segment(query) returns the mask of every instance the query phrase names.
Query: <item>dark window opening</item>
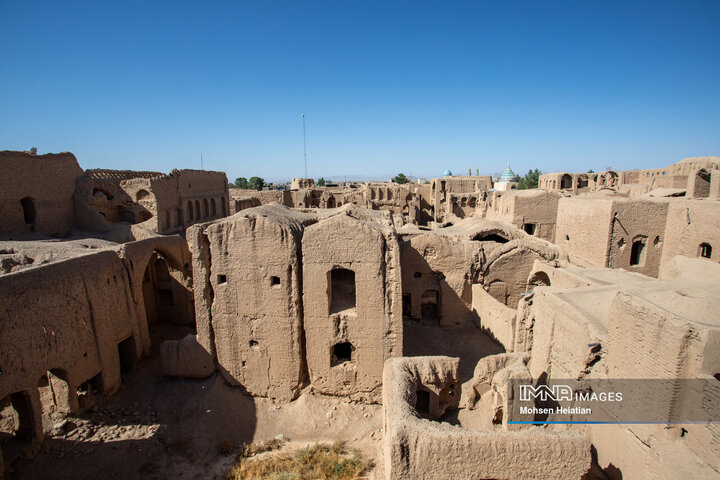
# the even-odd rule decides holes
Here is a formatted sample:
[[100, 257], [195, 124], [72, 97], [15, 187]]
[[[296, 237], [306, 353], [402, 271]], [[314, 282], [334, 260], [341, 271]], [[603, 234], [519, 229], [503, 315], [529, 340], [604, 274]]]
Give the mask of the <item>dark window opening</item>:
[[2, 456], [6, 465], [10, 465], [16, 460], [20, 459], [31, 446], [35, 431], [34, 426], [34, 420], [30, 398], [25, 392], [18, 392], [10, 395], [0, 400], [0, 446], [2, 450]]
[[159, 289], [158, 292], [159, 307], [174, 307], [174, 301], [173, 294], [172, 290], [166, 289]]
[[479, 235], [473, 239], [479, 241], [490, 241], [502, 244], [507, 243], [508, 239], [496, 233], [490, 233], [492, 234]]
[[255, 340], [251, 340], [249, 341], [249, 345], [252, 349], [252, 347], [256, 347], [258, 346], [258, 342]]
[[502, 408], [498, 408], [493, 418], [492, 423], [495, 425], [501, 425], [503, 422], [503, 410]]
[[561, 177], [561, 189], [568, 189], [572, 188], [572, 177], [566, 174]]
[[352, 270], [342, 268], [334, 269], [329, 272], [330, 287], [329, 291], [330, 295], [330, 313], [337, 313], [346, 310], [355, 308], [356, 304], [356, 297], [355, 274]]
[[217, 283], [219, 284], [223, 284], [227, 282], [227, 276], [225, 275], [218, 275], [217, 278]]
[[217, 216], [217, 211], [216, 202], [214, 198], [212, 199], [211, 200], [211, 207], [212, 217]]
[[528, 290], [532, 292], [534, 288], [538, 286], [550, 286], [551, 284], [549, 277], [545, 272], [540, 271], [535, 273], [531, 278], [528, 285]]
[[712, 246], [707, 243], [704, 243], [700, 244], [699, 249], [698, 256], [705, 258], [711, 258], [712, 256]]
[[84, 409], [94, 405], [95, 401], [100, 395], [102, 391], [102, 375], [101, 373], [91, 378], [83, 383], [77, 388], [77, 392], [80, 408]]
[[137, 352], [135, 340], [133, 334], [119, 343], [118, 344], [118, 350], [121, 372], [126, 372], [132, 369], [137, 359]]
[[427, 417], [430, 413], [430, 392], [423, 390], [416, 390], [416, 396], [415, 409], [417, 413], [421, 416]]
[[171, 277], [169, 272], [169, 268], [166, 261], [163, 259], [158, 257], [154, 263], [155, 276], [157, 281], [166, 282], [171, 281]]
[[271, 279], [271, 286], [279, 286], [280, 284], [280, 278], [277, 276], [272, 276]]
[[402, 298], [402, 304], [403, 316], [410, 316], [411, 314], [411, 294], [404, 294]]
[[422, 277], [422, 273], [420, 272], [415, 272], [413, 276], [415, 277], [413, 278], [420, 278]]
[[523, 228], [526, 233], [530, 235], [534, 235], [536, 230], [536, 224], [531, 223], [527, 223], [523, 225]]
[[23, 210], [24, 219], [25, 223], [31, 225], [35, 224], [36, 218], [35, 200], [30, 197], [25, 197], [20, 200]]
[[191, 201], [189, 201], [187, 202], [188, 214], [188, 220], [191, 221], [193, 220], [193, 206]]
[[332, 350], [331, 366], [339, 365], [343, 363], [352, 361], [352, 356], [354, 349], [351, 343], [347, 342], [343, 342], [335, 345]]
[[422, 294], [421, 303], [421, 314], [424, 319], [436, 320], [439, 319], [439, 292], [436, 290], [427, 290]]
[[635, 240], [632, 245], [631, 254], [630, 265], [632, 266], [637, 265], [641, 265], [644, 259], [643, 253], [645, 245], [644, 240]]

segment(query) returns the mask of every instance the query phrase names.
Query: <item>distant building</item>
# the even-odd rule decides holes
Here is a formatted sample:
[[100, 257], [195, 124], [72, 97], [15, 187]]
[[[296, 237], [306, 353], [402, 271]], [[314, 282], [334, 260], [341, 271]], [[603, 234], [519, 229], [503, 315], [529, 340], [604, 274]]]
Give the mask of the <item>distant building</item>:
[[496, 190], [503, 191], [517, 189], [519, 185], [519, 178], [514, 173], [511, 169], [509, 163], [504, 173], [499, 177], [498, 181], [494, 183], [494, 187]]

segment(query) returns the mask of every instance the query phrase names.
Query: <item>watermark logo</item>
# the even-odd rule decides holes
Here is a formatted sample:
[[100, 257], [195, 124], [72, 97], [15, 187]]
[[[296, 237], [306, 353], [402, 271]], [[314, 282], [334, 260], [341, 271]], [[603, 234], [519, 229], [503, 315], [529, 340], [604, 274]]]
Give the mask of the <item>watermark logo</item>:
[[554, 386], [540, 385], [536, 387], [530, 385], [520, 385], [520, 401], [530, 401], [533, 399], [538, 399], [543, 402], [552, 401], [573, 401], [573, 389], [567, 385], [552, 385]]

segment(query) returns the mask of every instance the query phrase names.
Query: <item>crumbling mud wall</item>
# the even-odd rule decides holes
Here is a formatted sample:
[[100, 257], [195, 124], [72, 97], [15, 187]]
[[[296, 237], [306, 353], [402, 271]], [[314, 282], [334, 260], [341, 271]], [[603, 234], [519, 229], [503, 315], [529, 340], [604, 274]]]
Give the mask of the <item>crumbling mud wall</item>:
[[[557, 280], [573, 276], [588, 285], [575, 287], [543, 286], [536, 289], [525, 308], [519, 313], [517, 337], [526, 339], [524, 343], [516, 340], [516, 350], [526, 349], [531, 352], [529, 368], [533, 378], [556, 379], [600, 379], [625, 381], [618, 390], [630, 395], [628, 379], [636, 379], [644, 403], [627, 407], [654, 412], [662, 418], [688, 419], [691, 411], [704, 411], [707, 418], [716, 418], [720, 401], [720, 389], [715, 376], [720, 368], [720, 358], [716, 350], [720, 332], [720, 321], [715, 313], [720, 306], [720, 293], [716, 281], [720, 276], [720, 265], [700, 259], [685, 259], [678, 257], [664, 273], [662, 281], [629, 272], [603, 269], [585, 271], [573, 266], [574, 272], [547, 276]], [[720, 470], [720, 458], [711, 446], [717, 444], [720, 433], [715, 424], [701, 422], [696, 424], [640, 425], [592, 425], [588, 432], [596, 449], [600, 467], [622, 474], [624, 478], [714, 478]], [[653, 390], [647, 379], [682, 382], [692, 378], [708, 381], [701, 392], [678, 384], [672, 389], [661, 383]]]
[[0, 235], [14, 235], [35, 232], [50, 236], [61, 237], [67, 235], [75, 225], [73, 198], [76, 180], [83, 172], [73, 154], [65, 152], [57, 154], [35, 155], [29, 153], [10, 151], [0, 151], [0, 171], [2, 171], [2, 188], [0, 188]]
[[447, 401], [450, 391], [456, 396], [458, 360], [447, 357], [407, 357], [390, 359], [386, 362], [383, 374], [384, 435], [383, 444], [386, 479], [424, 479], [493, 478], [516, 479], [536, 478], [543, 479], [578, 479], [590, 469], [590, 440], [578, 432], [524, 431], [490, 431], [470, 430], [446, 423], [440, 423], [421, 417], [416, 407], [419, 391], [427, 391], [441, 403], [450, 408], [458, 403]]
[[232, 383], [242, 385], [250, 394], [290, 401], [309, 382], [316, 391], [371, 401], [379, 400], [383, 360], [402, 353], [401, 287], [399, 247], [389, 214], [362, 210], [352, 205], [317, 213], [298, 212], [276, 204], [246, 210], [227, 219], [193, 227], [188, 230], [188, 241], [192, 250], [198, 335], [198, 341], [217, 361], [220, 370]]
[[326, 394], [340, 395], [377, 401], [380, 394], [383, 363], [385, 359], [402, 354], [402, 331], [400, 253], [397, 238], [388, 214], [372, 214], [349, 205], [344, 210], [306, 229], [303, 239], [303, 300], [308, 372], [313, 389]]
[[[153, 258], [167, 258], [171, 265], [181, 265], [189, 260], [189, 251], [180, 237], [157, 237], [117, 247], [90, 248], [81, 255], [32, 266], [0, 276], [0, 289], [3, 299], [3, 308], [0, 313], [0, 401], [9, 405], [17, 418], [10, 442], [17, 443], [8, 450], [24, 456], [33, 456], [43, 439], [43, 415], [50, 407], [61, 413], [76, 413], [119, 389], [122, 372], [131, 368], [140, 357], [151, 349], [147, 321], [173, 320], [193, 323], [192, 299], [189, 275], [178, 274], [186, 283], [180, 283], [177, 307], [168, 312], [169, 319], [151, 318], [152, 306], [147, 304], [147, 274]], [[161, 292], [162, 283], [150, 284], [150, 294]], [[49, 396], [41, 396], [40, 392], [50, 387], [54, 393]], [[53, 243], [36, 247], [51, 250]]]
[[306, 373], [304, 365], [301, 244], [302, 234], [306, 225], [317, 221], [314, 216], [282, 208], [270, 210], [252, 211], [210, 224], [202, 224], [189, 229], [188, 238], [193, 254], [196, 305], [199, 343], [215, 356], [222, 373], [233, 384], [241, 384], [251, 395], [272, 397], [288, 401], [296, 397], [304, 384]]
[[490, 197], [490, 208], [487, 208], [486, 219], [505, 221], [523, 230], [528, 234], [551, 242], [555, 242], [555, 229], [557, 218], [558, 201], [562, 196], [559, 192], [536, 189], [518, 191], [496, 192]]
[[661, 262], [664, 265], [670, 263], [676, 255], [702, 258], [716, 263], [720, 262], [720, 227], [720, 202], [709, 200], [684, 200], [678, 199], [668, 203]]
[[442, 326], [464, 325], [472, 320], [471, 295], [472, 272], [478, 259], [479, 243], [461, 239], [457, 237], [433, 232], [411, 234], [402, 234], [400, 246], [402, 271], [403, 301], [403, 315], [413, 319], [435, 322]]

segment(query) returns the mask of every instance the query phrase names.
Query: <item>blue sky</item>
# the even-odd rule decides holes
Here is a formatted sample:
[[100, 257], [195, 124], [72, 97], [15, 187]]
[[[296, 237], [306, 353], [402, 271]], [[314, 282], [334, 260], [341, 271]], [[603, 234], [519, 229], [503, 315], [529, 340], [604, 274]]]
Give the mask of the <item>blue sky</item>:
[[83, 167], [168, 171], [174, 168], [199, 168], [201, 154], [206, 169], [226, 171], [229, 178], [257, 175], [271, 180], [303, 175], [302, 113], [307, 114], [308, 170], [311, 177], [369, 176], [383, 179], [398, 172], [426, 177], [439, 176], [447, 167], [459, 174], [478, 167], [482, 173], [500, 172], [509, 161], [514, 170], [573, 171], [662, 167], [688, 156], [720, 155], [720, 2], [499, 1], [487, 2], [357, 1], [99, 2], [0, 0], [0, 149], [27, 149], [35, 145], [42, 152], [73, 151]]

